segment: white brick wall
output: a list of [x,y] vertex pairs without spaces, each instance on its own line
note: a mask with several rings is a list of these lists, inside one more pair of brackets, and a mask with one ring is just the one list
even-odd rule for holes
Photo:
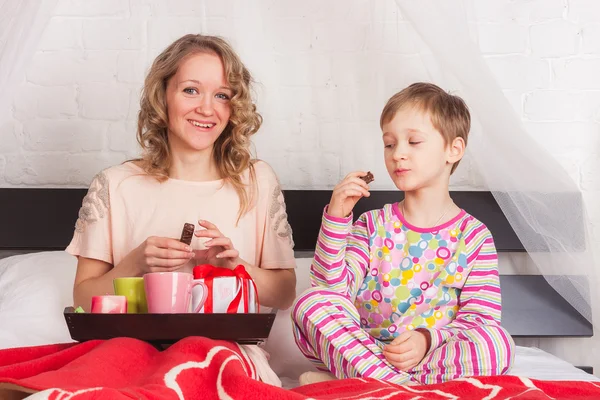
[[499,85],[504,89],[528,91],[545,88],[549,86],[551,78],[550,60],[534,57],[523,54],[516,55],[501,55],[487,56],[486,59],[488,65],[494,74]]
[[600,101],[600,91],[548,90],[543,89],[531,92],[526,95],[523,114],[527,120],[536,121],[550,121],[554,120],[565,121],[594,121],[598,116]]
[[22,124],[15,120],[7,121],[0,125],[0,132],[2,132],[2,140],[0,140],[0,154],[2,155],[10,153],[18,152],[23,145],[23,133]]
[[129,109],[128,109],[130,89],[126,84],[114,83],[84,83],[80,85],[79,96],[80,114],[83,119],[92,119],[116,121],[123,120],[127,117]]
[[582,30],[582,50],[584,54],[595,54],[597,55],[600,51],[600,23],[590,23],[588,24],[584,24]]
[[75,85],[61,86],[41,86],[30,83],[25,83],[17,91],[14,102],[14,113],[16,118],[22,121],[33,118],[55,118],[59,119],[77,116],[78,105],[77,92]]
[[508,22],[496,23],[478,23],[479,44],[481,51],[485,54],[498,54],[525,53],[527,49],[529,38],[527,31],[527,27],[512,21]]
[[144,21],[133,19],[135,18],[119,19],[114,19],[91,19],[86,21],[83,25],[83,45],[85,49],[94,50],[136,50],[141,48],[144,44]]
[[56,10],[56,15],[78,17],[119,17],[121,18],[129,16],[129,5],[127,1],[117,0],[87,0],[83,1],[79,0],[60,0],[57,5]]
[[541,57],[564,57],[574,55],[579,51],[580,35],[580,29],[577,24],[560,19],[537,24],[530,27],[531,52]]
[[59,15],[57,15],[50,20],[48,25],[41,40],[39,48],[45,51],[73,49],[82,49],[82,30],[83,20],[79,19],[65,18]]
[[0,184],[4,185],[5,183],[5,172],[6,160],[4,155],[0,155]]
[[515,21],[519,23],[527,25],[565,17],[567,9],[567,2],[564,0],[540,0],[518,1],[512,1],[482,0],[482,1],[473,1],[474,15],[477,20],[483,22],[498,22]]
[[593,90],[600,90],[600,58],[572,58],[574,59],[553,60],[553,69],[555,77],[554,83],[554,87],[558,89]]
[[[352,168],[371,169],[378,177],[376,188],[391,188],[381,157],[377,119],[387,97],[413,81],[429,79],[422,67],[419,38],[391,0],[308,0],[302,1],[188,0],[60,0],[23,83],[18,87],[13,103],[13,120],[0,124],[0,187],[52,186],[86,186],[97,171],[136,155],[135,127],[141,84],[152,59],[169,43],[186,32],[219,34],[228,37],[259,82],[255,93],[266,122],[255,140],[258,155],[271,163],[287,188],[329,188]],[[535,139],[556,157],[584,192],[592,222],[594,244],[600,248],[600,30],[600,0],[467,0],[469,22],[486,60],[509,101]],[[562,341],[535,342],[578,364],[593,364],[600,372],[600,362],[576,345]],[[467,158],[452,179],[453,187],[478,188],[480,179]]]
[[74,152],[99,151],[103,149],[104,145],[108,122],[101,121],[63,120],[47,119],[35,119],[23,122],[23,139],[24,137],[23,150],[34,152],[60,151],[68,147]]

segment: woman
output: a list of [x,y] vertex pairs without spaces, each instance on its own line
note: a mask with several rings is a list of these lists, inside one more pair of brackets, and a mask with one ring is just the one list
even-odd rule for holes
[[[138,121],[137,139],[143,150],[141,159],[130,161],[104,170],[95,177],[83,202],[72,241],[66,250],[79,258],[74,286],[74,303],[89,312],[92,296],[113,293],[113,278],[143,275],[148,272],[177,271],[190,272],[196,264],[210,264],[230,268],[243,264],[256,284],[261,306],[284,309],[290,307],[295,297],[295,264],[292,238],[282,193],[275,173],[265,162],[253,160],[249,150],[250,138],[259,128],[262,121],[250,96],[251,75],[230,46],[221,38],[199,35],[186,35],[174,42],[156,58],[145,80]],[[190,247],[178,241],[184,223],[198,224]]]

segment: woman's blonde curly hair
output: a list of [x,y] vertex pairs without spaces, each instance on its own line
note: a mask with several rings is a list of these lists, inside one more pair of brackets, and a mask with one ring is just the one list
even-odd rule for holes
[[176,73],[183,59],[191,55],[201,53],[210,53],[218,55],[223,63],[226,79],[233,92],[230,102],[231,114],[229,122],[214,144],[213,155],[221,177],[233,185],[240,199],[240,209],[237,220],[252,208],[253,198],[246,189],[246,185],[242,181],[242,172],[249,168],[251,185],[255,183],[255,175],[250,147],[250,137],[257,132],[262,123],[262,118],[251,98],[251,85],[253,81],[250,73],[228,43],[220,37],[189,34],[177,40],[169,46],[155,59],[145,80],[140,102],[141,107],[138,117],[137,139],[143,150],[141,163],[144,170],[162,182],[168,179],[171,162],[168,138],[168,114],[166,100],[166,91],[168,82]]

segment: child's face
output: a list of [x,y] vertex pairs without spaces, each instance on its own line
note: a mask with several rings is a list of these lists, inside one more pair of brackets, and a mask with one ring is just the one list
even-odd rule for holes
[[434,128],[428,114],[414,107],[407,106],[399,110],[391,121],[383,125],[384,156],[386,167],[390,176],[398,189],[404,191],[412,191],[428,187],[444,187],[448,184],[452,163],[457,161],[453,146],[445,145],[443,135]]

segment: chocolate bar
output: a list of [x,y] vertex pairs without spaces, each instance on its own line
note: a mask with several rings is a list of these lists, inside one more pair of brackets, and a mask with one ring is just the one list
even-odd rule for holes
[[362,177],[359,178],[363,180],[368,184],[372,182],[373,180],[374,182],[374,177],[372,173],[369,170],[366,175]]
[[185,223],[182,231],[180,241],[188,245],[190,245],[192,240],[195,228],[195,224]]

